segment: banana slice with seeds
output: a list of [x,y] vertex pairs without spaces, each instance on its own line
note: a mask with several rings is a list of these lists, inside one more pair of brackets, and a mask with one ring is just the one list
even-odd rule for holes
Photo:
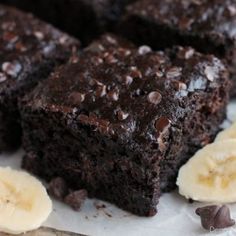
[[232,140],[221,141],[208,145],[199,151],[180,169],[179,174],[177,180],[177,184],[179,187],[179,193],[188,199],[192,199],[198,201],[206,202],[225,203],[229,203],[236,202],[236,140]]
[[232,126],[227,129],[226,129],[218,134],[215,140],[216,142],[225,140],[230,139],[236,139],[236,124],[235,122]]
[[52,203],[48,195],[46,190],[42,184],[37,179],[25,172],[21,171],[17,171],[7,167],[7,168],[0,167],[0,231],[3,232],[13,234],[18,234],[33,230],[41,226],[41,225],[48,217],[52,210]]

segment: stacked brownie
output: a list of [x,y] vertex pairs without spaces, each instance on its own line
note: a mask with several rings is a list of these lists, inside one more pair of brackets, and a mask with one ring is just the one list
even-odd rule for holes
[[183,0],[140,0],[127,8],[127,12],[120,27],[123,34],[124,35],[139,44],[147,44],[156,49],[165,48],[174,45],[192,46],[201,52],[214,54],[219,57],[225,59],[231,73],[231,77],[233,80],[233,86],[231,94],[236,97],[236,55],[235,51],[236,47],[236,42],[235,38],[236,34],[236,2],[233,0],[191,0],[187,1]]
[[[120,22],[120,26],[118,32],[135,42],[141,45],[146,44],[151,46],[155,49],[164,49],[174,45],[191,46],[201,52],[213,54],[222,59],[225,59],[225,62],[229,67],[233,81],[233,86],[231,90],[232,96],[236,97],[236,89],[235,50],[236,46],[235,39],[236,13],[236,3],[232,0],[220,1],[222,0],[191,0],[187,1],[183,0],[162,0],[158,1],[154,0],[94,0],[90,1],[82,0],[42,0],[38,1],[26,0],[0,0],[0,2],[7,4],[14,5],[24,10],[32,12],[43,19],[68,32],[79,37],[86,44],[103,32],[108,31],[114,31],[118,22]],[[127,9],[126,14],[124,10],[127,5]]]
[[26,11],[32,12],[42,19],[51,23],[57,27],[80,38],[84,43],[86,43],[102,32],[112,29],[122,13],[125,6],[129,3],[136,1],[137,0],[41,0],[37,1],[29,0],[0,0],[0,2],[16,6]]
[[55,66],[66,62],[69,58],[73,49],[79,46],[79,42],[75,39],[71,38],[67,35],[58,31],[51,26],[38,20],[31,15],[25,14],[15,9],[1,5],[0,6],[0,151],[10,150],[20,145],[21,135],[20,117],[17,105],[18,99],[21,97],[35,86],[39,80],[47,78],[49,74]]
[[154,52],[147,46],[141,46],[137,48],[130,43],[111,35],[105,35],[97,40],[69,63],[56,69],[49,79],[44,81],[32,92],[25,97],[21,103],[21,111],[24,133],[24,147],[27,153],[23,162],[23,167],[32,172],[48,180],[58,176],[63,178],[72,189],[86,188],[91,197],[97,197],[114,203],[124,209],[143,216],[151,216],[156,214],[156,207],[161,192],[168,191],[175,187],[175,178],[179,167],[198,149],[212,141],[225,117],[225,110],[228,99],[229,84],[227,71],[221,61],[213,56],[205,55],[196,52],[191,48],[176,47],[165,51]]

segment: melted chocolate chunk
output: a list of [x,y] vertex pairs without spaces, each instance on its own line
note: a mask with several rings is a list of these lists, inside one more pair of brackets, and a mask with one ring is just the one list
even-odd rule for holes
[[229,208],[225,205],[221,206],[215,205],[210,205],[212,206],[207,206],[200,208],[196,209],[196,214],[200,216],[201,220],[202,227],[207,230],[211,230],[212,231],[216,229],[221,229],[233,226],[234,224],[235,226],[235,222],[230,216],[230,212]]

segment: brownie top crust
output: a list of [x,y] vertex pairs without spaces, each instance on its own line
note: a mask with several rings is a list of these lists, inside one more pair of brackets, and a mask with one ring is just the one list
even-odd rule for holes
[[154,52],[147,46],[135,47],[131,44],[111,35],[105,35],[93,43],[80,55],[69,63],[57,69],[48,80],[39,85],[26,99],[26,104],[32,109],[39,109],[68,116],[71,123],[75,122],[93,127],[103,135],[114,136],[125,142],[129,142],[131,139],[142,145],[158,142],[158,137],[172,126],[176,126],[179,119],[183,118],[195,107],[192,103],[194,96],[201,96],[222,85],[227,78],[227,73],[222,63],[216,57],[202,55],[189,48],[178,47],[164,52]]
[[0,5],[0,95],[6,94],[12,90],[19,88],[20,84],[24,84],[25,80],[30,80],[29,75],[33,76],[35,71],[40,71],[41,66],[45,67],[41,70],[47,70],[46,68],[52,66],[50,63],[57,62],[64,62],[71,54],[72,50],[80,45],[79,41],[59,31],[50,25],[35,18],[32,15],[21,12],[13,8]]
[[174,29],[178,29],[178,30],[192,34],[196,34],[201,37],[210,36],[219,41],[219,43],[225,43],[225,40],[230,39],[235,39],[236,35],[236,29],[235,31],[236,21],[236,2],[233,0],[226,0],[224,1],[218,0],[159,0],[141,0],[127,7],[128,14],[132,14],[163,25],[163,24]]

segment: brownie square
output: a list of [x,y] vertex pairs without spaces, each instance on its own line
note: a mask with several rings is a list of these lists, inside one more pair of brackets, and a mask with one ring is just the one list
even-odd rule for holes
[[20,8],[26,11],[32,12],[44,20],[51,23],[57,27],[67,32],[80,38],[85,44],[102,32],[114,28],[114,24],[116,23],[123,11],[125,6],[129,3],[136,1],[134,0],[67,0],[41,0],[37,1],[27,0],[0,0],[0,2],[4,1],[5,4],[9,4]]
[[69,58],[74,47],[79,46],[79,42],[65,34],[55,29],[51,26],[45,23],[40,21],[32,16],[21,12],[13,8],[7,7],[0,5],[0,151],[5,151],[13,149],[20,145],[21,135],[20,119],[17,104],[18,99],[35,86],[39,80],[46,78],[55,66],[66,62]]
[[213,54],[226,61],[230,71],[233,84],[231,91],[232,96],[236,96],[236,71],[235,67],[236,61],[236,41],[235,39],[236,33],[235,29],[236,25],[236,2],[233,0],[227,0],[223,1],[219,0],[210,0],[212,1],[202,0],[198,1],[192,0],[188,1],[178,0],[142,0],[127,7],[127,11],[120,28],[120,31],[129,38],[140,44],[147,44],[156,49],[160,49],[172,46],[173,45],[191,46],[201,52]]
[[213,140],[225,115],[225,111],[228,98],[229,85],[228,74],[220,60],[212,56],[206,56],[196,52],[191,48],[185,48],[177,47],[165,52],[155,52],[145,45],[137,48],[130,43],[111,35],[106,35],[93,43],[78,56],[74,61],[57,69],[48,80],[44,81],[31,93],[24,98],[21,104],[21,111],[24,133],[24,146],[26,153],[23,162],[23,168],[48,180],[58,176],[64,178],[70,187],[74,189],[86,188],[91,197],[97,197],[112,202],[124,209],[139,215],[151,216],[156,214],[156,207],[161,192],[172,190],[175,186],[175,181],[178,169],[195,151]]

